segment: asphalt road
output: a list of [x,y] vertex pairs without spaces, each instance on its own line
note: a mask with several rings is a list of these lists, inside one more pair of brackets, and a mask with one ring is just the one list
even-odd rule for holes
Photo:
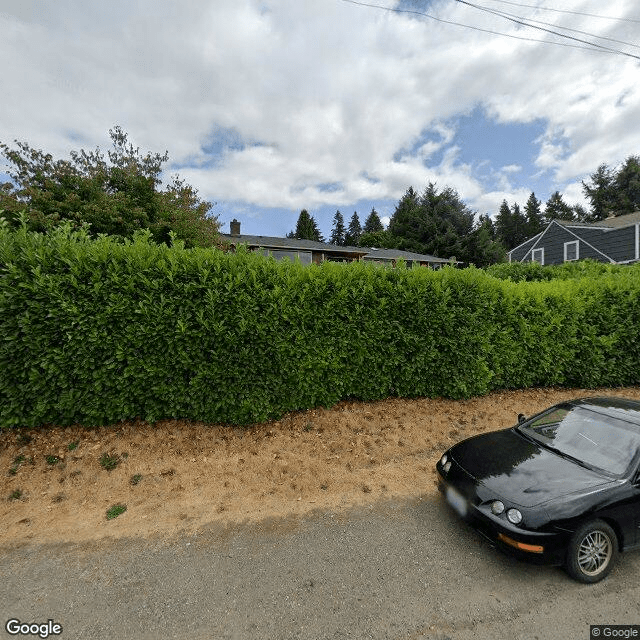
[[589,639],[589,624],[640,624],[640,553],[625,555],[607,580],[591,587],[572,582],[560,569],[528,566],[500,554],[459,520],[442,499],[422,500],[392,501],[340,514],[322,513],[253,525],[216,526],[192,536],[165,540],[120,540],[81,545],[26,545],[18,549],[0,548],[0,612],[3,638],[35,638],[39,636],[10,636],[4,626],[11,617],[24,623],[53,621],[62,625],[62,640],[91,639],[329,639],[366,638],[404,640],[415,639]]

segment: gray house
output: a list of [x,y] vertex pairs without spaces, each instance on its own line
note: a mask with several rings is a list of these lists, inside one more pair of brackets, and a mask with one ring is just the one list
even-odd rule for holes
[[551,265],[588,258],[603,262],[622,264],[640,261],[640,210],[630,214],[613,217],[594,223],[583,223],[554,220],[540,233],[508,252],[509,262],[538,262],[544,265]]
[[326,261],[349,262],[363,260],[393,266],[400,258],[409,266],[416,264],[433,268],[437,268],[450,263],[450,260],[424,254],[420,254],[392,249],[380,249],[361,247],[340,246],[308,240],[263,236],[247,235],[240,234],[240,222],[234,219],[230,224],[230,234],[220,234],[221,238],[233,248],[243,243],[252,251],[258,251],[266,255],[270,255],[277,259],[289,258],[293,260],[297,258],[304,264],[319,263]]

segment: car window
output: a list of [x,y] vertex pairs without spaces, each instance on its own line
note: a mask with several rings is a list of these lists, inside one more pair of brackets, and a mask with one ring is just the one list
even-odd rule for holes
[[615,475],[624,474],[640,449],[640,427],[636,424],[608,415],[597,410],[569,405],[561,405],[537,417],[521,428],[523,432],[543,444],[580,461],[588,466],[595,467]]

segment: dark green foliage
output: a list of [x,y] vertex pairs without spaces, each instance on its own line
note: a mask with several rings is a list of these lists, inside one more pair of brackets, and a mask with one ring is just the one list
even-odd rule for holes
[[505,248],[509,250],[524,242],[530,237],[528,219],[522,212],[518,204],[514,203],[511,208],[505,199],[500,208],[497,216],[495,225],[497,237]]
[[444,258],[454,257],[464,262],[469,262],[467,245],[474,228],[474,214],[464,203],[456,191],[448,186],[439,192],[434,183],[429,183],[422,196],[418,196],[411,186],[399,202],[389,224],[388,231],[397,239],[396,248]]
[[586,222],[593,222],[605,219],[611,214],[615,212],[618,206],[617,201],[615,185],[615,178],[611,169],[605,164],[601,164],[596,171],[590,177],[588,182],[582,181],[584,195],[588,198],[591,204],[591,212]]
[[545,225],[541,209],[541,203],[532,191],[524,207],[524,213],[526,220],[526,236],[525,240],[536,235],[544,229]]
[[574,209],[564,201],[562,194],[558,191],[555,191],[550,197],[545,206],[545,219],[547,222],[556,219],[567,221],[577,220]]
[[615,185],[617,196],[617,202],[616,215],[624,214],[640,210],[640,156],[629,156],[617,173],[615,180]]
[[[372,400],[393,396],[470,397],[498,388],[562,384],[580,386],[638,384],[640,373],[640,266],[618,267],[580,263],[566,265],[566,277],[540,282],[515,282],[495,277],[479,269],[382,268],[369,263],[308,265],[271,259],[242,249],[234,254],[211,249],[156,245],[142,232],[124,244],[106,236],[93,240],[84,232],[61,227],[45,235],[5,227],[0,229],[0,421],[2,427],[34,427],[45,423],[99,425],[138,417],[152,422],[165,418],[188,418],[210,422],[249,424],[313,406],[330,406],[344,398]],[[490,274],[513,265],[497,265]]]
[[618,169],[611,169],[605,164],[600,165],[587,182],[582,182],[583,192],[590,202],[591,210],[582,221],[587,222],[595,222],[606,218],[612,215],[616,216],[631,213],[640,209],[640,156],[629,156]]
[[390,248],[396,248],[399,243],[397,238],[391,234],[388,230],[383,229],[375,232],[363,232],[358,241],[358,246],[363,247]]
[[319,230],[316,222],[313,216],[310,215],[306,209],[303,209],[298,218],[295,231],[290,232],[287,236],[288,238],[305,239],[320,242],[324,242],[324,239]]
[[495,239],[496,234],[491,219],[487,216],[480,216],[479,224],[477,226],[467,238],[465,258],[468,263],[477,267],[482,268],[492,264],[504,262],[506,259],[506,252],[503,245]]
[[346,229],[344,223],[344,219],[340,211],[337,210],[333,220],[333,225],[331,234],[330,239],[330,243],[339,246],[345,246],[345,239]]
[[359,242],[360,237],[362,233],[362,229],[359,218],[357,212],[354,212],[351,218],[345,237],[345,246],[357,246]]
[[131,143],[123,130],[117,126],[109,132],[114,147],[106,156],[99,151],[71,151],[70,160],[54,160],[51,155],[32,148],[26,143],[17,141],[14,149],[0,142],[0,151],[10,162],[9,174],[14,182],[0,183],[0,209],[12,225],[18,226],[20,214],[24,213],[30,230],[46,231],[68,220],[77,228],[88,224],[91,235],[105,234],[128,238],[138,229],[149,229],[157,242],[171,243],[171,233],[190,246],[212,246],[219,243],[219,224],[216,217],[210,216],[211,203],[202,201],[194,188],[176,175],[162,190],[160,176],[169,155],[148,153],[144,156]]
[[379,232],[384,230],[384,227],[376,210],[373,207],[370,213],[365,222],[363,229],[363,233],[374,233]]

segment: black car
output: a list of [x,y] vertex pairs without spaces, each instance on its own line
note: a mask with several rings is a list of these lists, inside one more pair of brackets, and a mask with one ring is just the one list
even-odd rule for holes
[[518,425],[508,429],[482,434],[460,442],[447,451],[436,465],[440,489],[457,512],[497,546],[523,559],[543,564],[563,565],[574,579],[587,583],[598,582],[610,572],[619,551],[640,547],[640,402],[618,398],[588,398],[558,404],[529,419],[520,416]]

